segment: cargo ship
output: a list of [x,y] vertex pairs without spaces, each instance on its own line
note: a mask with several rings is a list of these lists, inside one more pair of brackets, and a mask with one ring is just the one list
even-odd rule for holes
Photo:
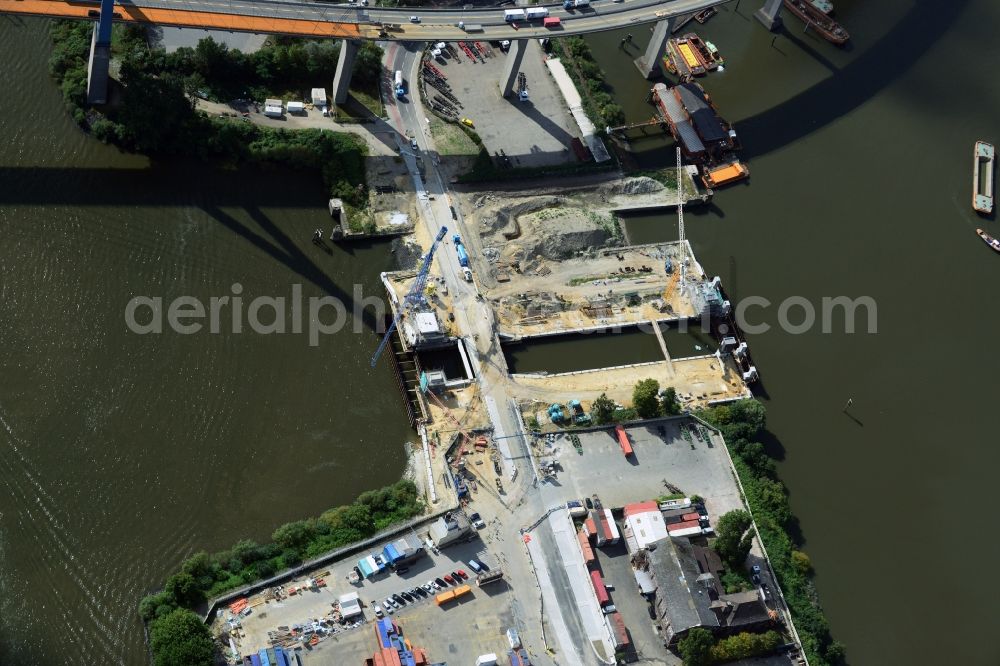
[[783,0],[786,8],[802,20],[809,26],[813,27],[822,37],[834,44],[841,45],[849,41],[849,34],[841,25],[818,9],[807,0]]
[[993,210],[994,200],[993,191],[995,152],[993,144],[982,141],[977,141],[974,148],[973,194],[972,203],[974,210],[983,214],[990,214]]
[[718,67],[718,63],[713,59],[704,42],[696,33],[688,33],[682,37],[691,47],[700,64],[704,67],[706,71],[715,71]]
[[977,229],[976,232],[983,241],[992,249],[996,252],[1000,253],[1000,241],[995,238],[991,236],[981,229]]

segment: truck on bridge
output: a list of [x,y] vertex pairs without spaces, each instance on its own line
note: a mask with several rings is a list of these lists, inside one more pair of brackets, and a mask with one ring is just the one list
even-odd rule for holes
[[404,99],[406,94],[406,88],[401,70],[396,70],[394,77],[394,90],[396,98],[400,100]]
[[576,8],[586,7],[590,6],[590,0],[564,0],[563,5],[564,9],[568,10]]
[[509,10],[505,10],[504,15],[505,22],[512,23],[517,21],[526,20],[527,17],[524,9],[511,9]]

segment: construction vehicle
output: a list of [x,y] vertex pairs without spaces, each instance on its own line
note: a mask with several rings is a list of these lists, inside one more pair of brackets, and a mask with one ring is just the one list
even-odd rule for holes
[[394,77],[394,91],[397,99],[402,100],[406,95],[406,89],[401,70],[396,70]]
[[373,356],[370,363],[371,367],[375,367],[380,357],[404,315],[404,311],[421,302],[424,298],[424,291],[427,279],[436,249],[447,232],[447,228],[442,226],[423,261],[412,286],[403,299],[382,341]]

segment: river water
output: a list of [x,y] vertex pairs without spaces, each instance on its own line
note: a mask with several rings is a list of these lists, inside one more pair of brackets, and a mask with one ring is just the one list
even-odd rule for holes
[[[186,165],[155,165],[88,140],[74,129],[45,70],[49,50],[43,21],[0,21],[0,87],[6,98],[0,121],[0,373],[0,658],[14,663],[69,664],[98,660],[133,664],[144,658],[136,601],[194,548],[220,549],[245,536],[263,538],[280,522],[312,514],[400,475],[407,426],[388,370],[368,371],[372,335],[343,333],[312,349],[302,335],[131,335],[124,326],[124,306],[133,295],[227,295],[238,281],[247,295],[286,295],[297,282],[306,296],[347,290],[356,282],[375,294],[378,272],[391,264],[385,246],[324,253],[307,242],[312,229],[328,223],[317,181],[285,173],[215,172]],[[839,0],[836,10],[852,34],[851,47],[841,51],[803,32],[795,17],[776,41],[749,17],[756,4],[743,0],[698,28],[730,61],[726,71],[703,82],[742,137],[753,179],[719,193],[710,206],[687,212],[687,233],[705,270],[719,274],[734,300],[765,296],[774,306],[753,310],[753,319],[775,327],[748,337],[763,383],[781,476],[788,485],[834,634],[847,644],[852,664],[997,664],[987,564],[1000,559],[1000,538],[993,531],[998,450],[990,423],[1000,365],[989,340],[1000,325],[995,293],[1000,263],[973,235],[977,225],[1000,235],[996,221],[979,221],[970,209],[970,154],[976,138],[1000,140],[1000,89],[988,65],[1000,60],[1000,7],[982,0],[944,2]],[[786,333],[777,328],[777,303],[796,295],[813,302],[840,295],[876,299],[878,334]],[[633,121],[650,116],[645,89],[613,32],[593,38]],[[667,141],[637,147],[643,164],[673,164]],[[654,218],[642,233],[657,238]],[[667,216],[665,238],[677,232]]]
[[266,539],[274,527],[348,501],[364,490],[397,480],[405,465],[404,442],[413,436],[387,364],[371,371],[367,362],[378,341],[368,328],[353,334],[353,316],[345,330],[310,347],[307,335],[236,334],[228,323],[217,333],[138,335],[126,329],[124,310],[132,296],[227,297],[238,282],[246,303],[259,295],[291,298],[293,285],[300,284],[304,298],[328,294],[342,297],[349,312],[355,283],[368,295],[381,296],[378,272],[392,268],[386,244],[323,251],[310,243],[313,228],[331,226],[318,176],[279,172],[217,171],[190,164],[152,164],[86,138],[73,126],[46,71],[49,48],[46,22],[3,18],[0,27],[0,85],[7,98],[0,119],[0,479],[0,662],[21,664],[144,663],[145,655],[136,603],[195,549],[222,550],[242,538]]
[[[734,301],[762,295],[774,305],[751,310],[751,321],[772,324],[771,331],[749,335],[750,350],[762,375],[775,454],[814,565],[821,601],[853,664],[904,665],[941,663],[1000,664],[987,578],[971,562],[1000,560],[1000,538],[993,530],[1000,451],[990,416],[996,406],[1000,358],[992,352],[992,336],[1000,326],[996,287],[1000,278],[1000,260],[973,235],[980,225],[1000,237],[998,222],[979,219],[971,209],[971,152],[977,138],[1000,142],[1000,85],[984,64],[1000,61],[1000,42],[995,36],[1000,7],[987,1],[928,2],[835,0],[837,14],[853,36],[848,49],[840,50],[807,33],[795,16],[785,16],[786,31],[775,40],[750,17],[759,0],[728,4],[706,26],[689,26],[716,44],[727,61],[726,72],[701,79],[725,118],[733,122],[744,143],[752,179],[719,192],[710,206],[686,210],[686,232],[703,267],[720,277]],[[800,295],[819,309],[822,297],[871,296],[877,303],[877,334],[868,335],[862,314],[856,335],[845,334],[842,317],[834,317],[833,332],[786,333],[777,326],[779,302]],[[606,72],[610,72],[631,122],[649,117],[651,109],[641,101],[649,85],[632,72],[631,54],[618,50],[623,31],[589,38]],[[635,243],[676,237],[676,223],[671,215],[628,223]],[[673,164],[673,150],[661,139],[635,145],[643,164]],[[648,39],[645,29],[632,30],[643,47]],[[803,321],[800,308],[789,319]]]

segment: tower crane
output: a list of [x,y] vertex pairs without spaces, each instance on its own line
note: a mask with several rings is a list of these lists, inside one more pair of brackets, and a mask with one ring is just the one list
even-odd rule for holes
[[447,228],[442,226],[423,261],[412,286],[403,299],[384,337],[373,356],[370,365],[374,368],[403,316],[404,311],[423,300],[423,293],[436,248],[447,232]]

